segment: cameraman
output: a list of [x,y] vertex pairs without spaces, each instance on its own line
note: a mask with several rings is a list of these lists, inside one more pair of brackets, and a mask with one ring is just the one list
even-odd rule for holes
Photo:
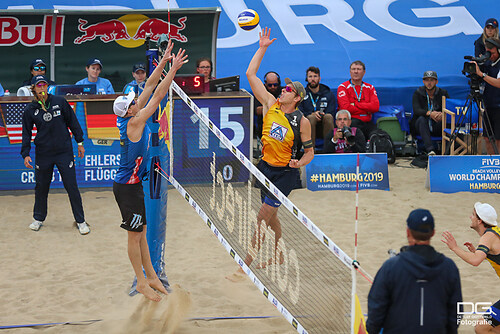
[[[496,38],[488,38],[485,42],[486,51],[491,53],[489,60],[479,67],[476,62],[476,74],[483,79],[485,83],[485,87],[483,95],[483,99],[485,108],[485,118],[483,119],[484,137],[486,141],[487,154],[496,154],[492,145],[496,145],[497,151],[500,151],[500,57],[499,53],[500,45],[500,39]],[[490,138],[494,138],[494,143],[490,142]]]
[[336,127],[325,136],[324,153],[366,153],[366,142],[365,137],[362,131],[355,127],[351,127],[351,115],[349,111],[345,110],[339,110],[336,114],[336,122],[335,120]]

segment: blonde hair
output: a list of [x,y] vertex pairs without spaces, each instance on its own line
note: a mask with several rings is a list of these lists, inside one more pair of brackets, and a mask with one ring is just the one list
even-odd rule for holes
[[499,29],[498,27],[494,28],[495,30],[495,32],[493,36],[491,37],[487,37],[486,34],[486,26],[483,28],[482,39],[483,44],[484,44],[487,38],[497,38],[498,40],[499,36]]

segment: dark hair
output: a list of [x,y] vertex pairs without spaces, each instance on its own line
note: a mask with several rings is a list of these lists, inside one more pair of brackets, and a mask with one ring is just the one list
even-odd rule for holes
[[485,42],[485,46],[490,49],[493,48],[498,48],[496,49],[500,51],[500,39],[498,38],[487,38]]
[[314,66],[310,66],[306,71],[306,75],[307,77],[307,73],[311,71],[312,72],[318,75],[320,75],[320,70],[319,68]]
[[434,231],[435,230],[433,230],[429,232],[422,232],[409,229],[410,232],[412,236],[415,240],[422,241],[426,241],[430,240],[433,235]]
[[352,62],[350,66],[351,69],[352,65],[361,65],[363,68],[363,70],[366,70],[365,64],[361,61],[359,60],[355,60],[357,61]]
[[212,77],[213,64],[210,58],[206,57],[200,57],[196,62],[196,67],[198,68],[200,66],[201,62],[205,61],[209,62],[210,66],[210,71],[209,76]]

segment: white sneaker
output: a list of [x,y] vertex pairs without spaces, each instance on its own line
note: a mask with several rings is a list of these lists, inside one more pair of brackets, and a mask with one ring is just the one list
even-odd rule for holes
[[428,156],[435,156],[436,155],[435,151],[431,150],[432,151],[428,152]]
[[89,233],[90,231],[89,225],[85,222],[81,223],[76,223],[78,229],[81,235],[85,235]]
[[38,231],[41,227],[43,224],[43,222],[41,221],[36,220],[32,222],[29,226],[30,229],[34,231]]

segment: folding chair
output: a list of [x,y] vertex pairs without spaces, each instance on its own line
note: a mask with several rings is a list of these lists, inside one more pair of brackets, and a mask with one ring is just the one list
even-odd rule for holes
[[[464,140],[468,136],[470,136],[470,127],[475,128],[476,126],[481,136],[482,130],[482,118],[481,114],[477,109],[473,103],[471,106],[471,110],[467,111],[472,115],[465,115],[467,122],[463,128],[462,124],[457,124],[457,122],[460,118],[460,113],[466,112],[463,108],[466,101],[462,100],[455,100],[449,99],[448,102],[455,107],[456,112],[446,108],[446,97],[443,96],[442,109],[443,113],[442,124],[442,143],[443,153],[446,152],[447,142],[450,146],[450,155],[464,155],[471,151],[471,142],[468,140]],[[452,135],[456,132],[454,141],[452,141]],[[470,120],[472,124],[468,124]]]

